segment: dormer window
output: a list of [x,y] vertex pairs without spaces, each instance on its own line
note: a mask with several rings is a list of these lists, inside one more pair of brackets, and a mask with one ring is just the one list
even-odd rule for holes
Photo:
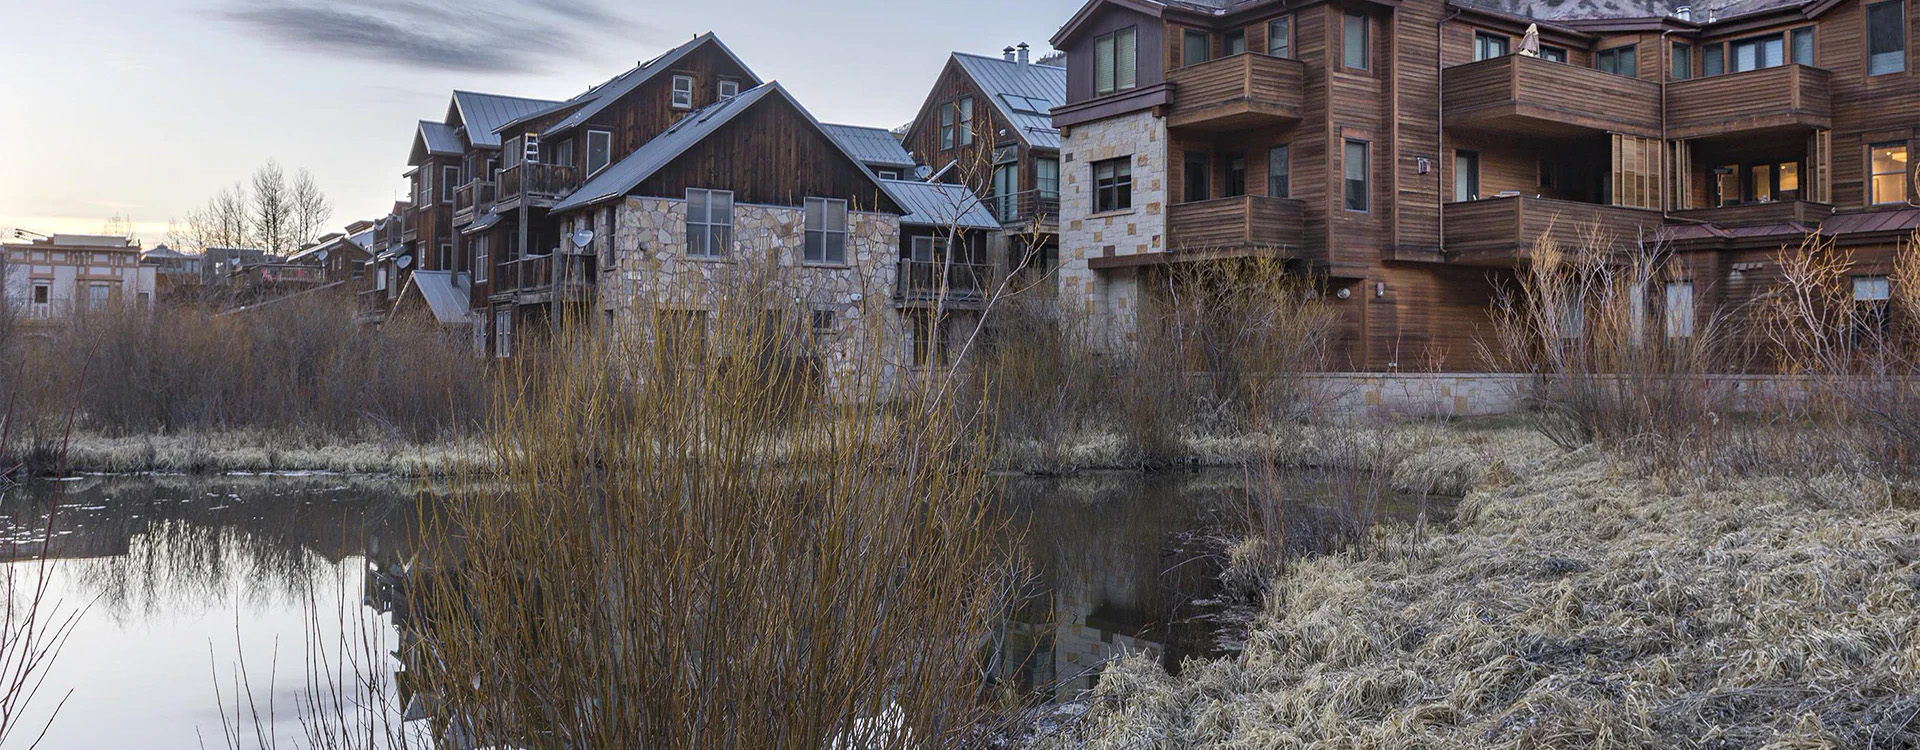
[[689,75],[674,75],[672,79],[671,102],[672,107],[678,109],[691,109],[693,104],[694,78]]
[[588,130],[587,137],[586,170],[589,175],[596,174],[607,166],[610,161],[611,143],[611,132],[604,130]]
[[736,97],[739,93],[739,82],[730,80],[723,80],[718,83],[717,93],[719,100],[728,100]]

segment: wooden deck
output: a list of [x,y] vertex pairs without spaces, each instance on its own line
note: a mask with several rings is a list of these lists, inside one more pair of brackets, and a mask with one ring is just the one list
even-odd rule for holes
[[1671,214],[1676,218],[1707,222],[1728,227],[1793,222],[1811,225],[1817,225],[1833,213],[1833,207],[1826,204],[1804,201],[1778,201],[1776,202],[1745,204],[1712,208],[1676,211]]
[[1615,132],[1647,137],[1660,136],[1660,90],[1654,82],[1605,73],[1593,69],[1519,55],[1508,55],[1444,69],[1444,123],[1449,127],[1480,129],[1504,133],[1545,137],[1568,137],[1601,132]]
[[1790,128],[1832,128],[1831,74],[1823,69],[1793,64],[1783,66],[1676,82],[1668,86],[1668,137],[1677,139],[1739,134],[1748,131]]
[[1166,79],[1172,90],[1172,100],[1167,119],[1167,127],[1206,130],[1233,130],[1297,122],[1302,117],[1302,93],[1305,88],[1305,65],[1297,60],[1279,58],[1257,53],[1243,53],[1169,71]]
[[1663,223],[1660,211],[1530,197],[1507,197],[1445,204],[1446,254],[1449,262],[1467,265],[1508,266],[1531,259],[1536,243],[1544,236],[1566,249],[1581,246],[1596,235],[1610,245],[1629,244],[1645,232],[1655,230]]
[[1259,247],[1284,248],[1298,250],[1303,246],[1304,222],[1304,205],[1303,201],[1262,196],[1241,196],[1203,201],[1172,204],[1168,210],[1169,247],[1180,250],[1193,250]]

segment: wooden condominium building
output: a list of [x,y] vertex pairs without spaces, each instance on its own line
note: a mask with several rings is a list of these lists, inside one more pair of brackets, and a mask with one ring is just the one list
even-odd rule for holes
[[1914,10],[1905,0],[1706,0],[1690,6],[1659,0],[1091,0],[1052,40],[1067,56],[1066,104],[1052,111],[1060,132],[1062,293],[1116,336],[1127,337],[1156,307],[1152,281],[1171,264],[1260,255],[1276,257],[1325,279],[1344,315],[1338,364],[1359,370],[1472,369],[1495,286],[1528,261],[1542,235],[1571,246],[1595,226],[1620,247],[1656,242],[1673,252],[1663,301],[1672,335],[1687,335],[1694,317],[1762,294],[1779,251],[1818,231],[1855,258],[1859,295],[1883,294],[1888,252],[1919,223],[1911,158],[1920,117]]

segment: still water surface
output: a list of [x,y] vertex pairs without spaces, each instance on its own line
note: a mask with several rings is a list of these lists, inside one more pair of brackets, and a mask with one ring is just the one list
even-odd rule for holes
[[[342,634],[376,633],[395,643],[390,617],[377,611],[365,588],[369,565],[385,568],[407,560],[422,501],[412,483],[335,476],[277,477],[93,477],[15,487],[0,494],[0,551],[17,561],[36,547],[48,503],[58,501],[49,569],[51,595],[65,611],[84,609],[34,708],[37,718],[66,698],[41,748],[137,747],[161,750],[260,746],[252,716],[263,717],[260,733],[290,748],[301,735],[300,701],[313,676],[339,672],[332,658],[310,663],[308,643],[338,644]],[[997,506],[1028,533],[1020,544],[1036,575],[996,640],[1000,679],[1062,698],[1092,686],[1102,662],[1121,649],[1152,651],[1172,669],[1186,656],[1219,654],[1225,609],[1217,588],[1218,562],[1203,537],[1233,528],[1245,491],[1238,471],[1168,475],[1109,474],[1061,480],[1011,479]],[[18,584],[30,584],[38,563],[8,562]],[[395,668],[383,645],[374,647],[381,670]],[[246,727],[236,743],[226,735],[236,718]],[[1309,482],[1296,490],[1310,504],[1318,489]],[[242,693],[251,693],[253,705],[235,704]]]

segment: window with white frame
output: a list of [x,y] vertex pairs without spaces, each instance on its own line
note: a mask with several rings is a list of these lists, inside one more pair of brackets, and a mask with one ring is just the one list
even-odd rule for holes
[[691,109],[693,105],[694,79],[691,75],[674,75],[671,80],[671,106],[677,109]]
[[969,96],[961,96],[955,103],[957,130],[955,134],[955,145],[961,147],[972,145],[973,140],[973,99]]
[[33,285],[32,296],[32,303],[43,305],[50,303],[50,286],[45,284]]
[[1689,338],[1693,336],[1695,328],[1694,311],[1694,289],[1691,281],[1676,281],[1665,284],[1665,302],[1664,309],[1667,337],[1672,338]]
[[487,283],[489,276],[490,260],[487,235],[482,234],[475,237],[473,244],[474,250],[474,264],[473,273],[475,283]]
[[512,311],[508,309],[500,309],[495,311],[495,357],[504,359],[512,357],[512,336],[513,322]]
[[587,134],[586,171],[590,176],[605,168],[610,163],[612,132],[604,130],[589,130]]
[[845,263],[846,256],[848,202],[842,199],[806,198],[805,203],[805,237],[804,260],[808,262],[831,263]]
[[943,105],[938,108],[940,121],[939,128],[939,139],[940,149],[944,150],[951,149],[954,145],[954,112],[952,107]]
[[881,179],[890,180],[898,180],[900,176],[898,171],[894,170],[878,170],[875,175]]
[[687,216],[686,239],[688,255],[702,257],[718,257],[731,247],[733,224],[733,195],[732,191],[697,189],[687,189]]
[[740,86],[739,82],[731,80],[720,80],[717,85],[717,95],[719,100],[727,100],[738,96]]

